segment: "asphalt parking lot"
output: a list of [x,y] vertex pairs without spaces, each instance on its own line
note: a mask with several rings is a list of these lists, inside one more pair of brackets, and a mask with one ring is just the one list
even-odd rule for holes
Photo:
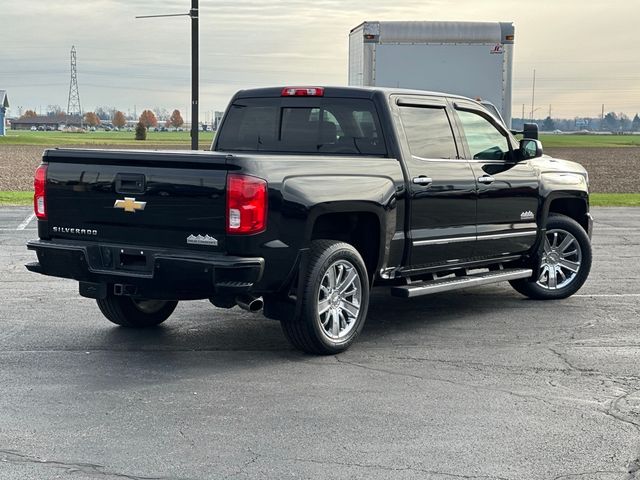
[[102,317],[93,301],[77,296],[77,283],[28,273],[22,265],[35,257],[23,245],[37,234],[28,208],[0,208],[0,479],[215,479],[219,478],[320,479],[635,479],[640,462],[640,209],[595,209],[594,264],[590,279],[577,296],[556,303],[525,300],[506,284],[406,300],[393,298],[383,291],[374,293],[365,331],[351,350],[336,357],[313,357],[291,350],[276,323],[240,310],[218,310],[205,301],[182,303],[164,326],[147,332],[115,328]]

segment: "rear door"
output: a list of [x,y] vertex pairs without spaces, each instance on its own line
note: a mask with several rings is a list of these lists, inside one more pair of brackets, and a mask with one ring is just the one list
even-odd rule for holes
[[395,103],[401,122],[402,133],[399,137],[405,139],[404,154],[409,179],[410,211],[410,224],[408,234],[410,238],[410,264],[414,269],[447,263],[457,263],[471,257],[476,235],[475,184],[473,173],[469,163],[461,157],[449,116],[446,99],[437,97],[423,97],[403,96],[397,98]]
[[536,240],[536,235],[539,201],[539,182],[537,174],[528,161],[516,161],[514,150],[517,146],[512,138],[498,122],[478,105],[460,100],[455,100],[454,105],[457,121],[460,127],[463,140],[464,154],[470,163],[477,186],[477,231],[478,239],[474,253],[475,257],[497,257],[507,254],[521,253],[531,248]]

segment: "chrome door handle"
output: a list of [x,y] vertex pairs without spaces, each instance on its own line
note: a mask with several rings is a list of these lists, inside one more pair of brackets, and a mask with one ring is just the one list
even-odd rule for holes
[[419,177],[414,177],[412,180],[414,184],[423,185],[428,185],[432,183],[433,182],[432,178],[424,176],[417,176]]
[[477,178],[478,183],[489,184],[495,181],[494,177],[493,177],[489,175],[485,175]]

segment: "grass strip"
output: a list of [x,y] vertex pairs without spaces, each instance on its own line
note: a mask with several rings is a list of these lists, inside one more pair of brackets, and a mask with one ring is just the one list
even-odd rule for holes
[[[189,147],[190,143],[190,132],[147,132],[147,141],[135,141],[134,132],[120,131],[113,131],[109,132],[101,131],[77,133],[53,131],[48,132],[17,130],[8,130],[6,136],[0,138],[0,145],[40,145],[52,148],[59,145],[97,146],[106,145],[112,145],[151,146],[159,148],[168,148],[175,146]],[[640,135],[553,134],[541,134],[540,139],[545,147],[553,148],[558,147],[584,148],[603,147],[640,147]],[[213,132],[199,132],[199,149],[209,149],[214,136]]]
[[590,205],[596,207],[640,207],[640,193],[592,193],[590,196]]
[[16,206],[33,205],[33,192],[27,191],[0,191],[0,206]]
[[[77,133],[53,131],[47,132],[16,130],[8,130],[6,136],[0,137],[0,145],[41,145],[50,148],[61,145],[93,145],[97,146],[104,145],[128,145],[140,147],[147,146],[169,147],[182,145],[184,148],[190,146],[190,132],[148,132],[146,141],[135,141],[133,132],[119,131],[106,132],[104,131]],[[213,139],[213,132],[199,132],[199,147],[203,149],[209,148]]]
[[[633,206],[640,207],[640,193],[592,193],[590,196],[590,205],[596,207],[622,207]],[[33,200],[33,192],[25,191],[0,191],[0,206],[6,206],[31,205]]]
[[553,148],[561,147],[580,148],[604,148],[617,147],[621,148],[628,147],[640,147],[640,135],[604,135],[556,134],[541,134],[540,139],[544,147]]

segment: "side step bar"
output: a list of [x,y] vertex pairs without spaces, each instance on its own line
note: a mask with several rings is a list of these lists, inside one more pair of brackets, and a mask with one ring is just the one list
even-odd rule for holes
[[423,295],[461,289],[476,286],[490,284],[505,281],[532,277],[533,273],[532,269],[503,269],[499,270],[450,278],[445,278],[422,282],[401,286],[391,287],[391,294],[394,296],[408,298]]

